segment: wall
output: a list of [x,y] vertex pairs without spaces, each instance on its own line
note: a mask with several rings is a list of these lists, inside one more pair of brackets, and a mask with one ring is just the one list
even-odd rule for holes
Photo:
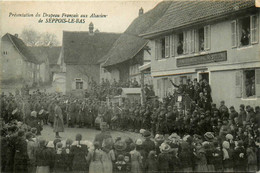
[[211,72],[211,79],[212,85],[211,83],[213,103],[214,101],[219,107],[220,105],[220,101],[224,100],[226,104],[228,107],[233,106],[235,107],[237,111],[239,110],[239,106],[240,104],[249,105],[254,107],[260,105],[260,101],[259,98],[254,98],[248,99],[244,98],[236,97],[236,88],[233,86],[236,86],[236,72],[238,72],[238,70],[231,70],[229,71],[225,71]]
[[[186,72],[195,72],[195,69],[203,67],[209,67],[207,68],[213,67],[220,70],[222,65],[228,65],[235,66],[232,68],[239,68],[241,64],[245,63],[250,62],[260,61],[259,57],[260,57],[259,51],[260,51],[259,47],[259,43],[245,47],[232,48],[231,25],[232,20],[227,20],[211,25],[211,43],[210,50],[199,53],[183,55],[160,60],[155,60],[155,53],[154,55],[155,47],[155,42],[153,39],[150,44],[153,44],[152,55],[152,76],[162,75],[167,74],[172,74]],[[227,51],[227,57],[228,57],[227,61],[197,65],[177,68],[176,63],[176,59],[180,58],[191,57],[195,55],[206,54],[211,53],[218,52],[221,51]],[[259,33],[260,27],[259,16],[258,12],[258,43],[260,40]]]
[[[23,57],[19,54],[17,50],[6,36],[5,35],[2,39],[1,50],[1,78],[2,80],[6,80],[15,79],[15,80],[19,79],[23,79],[28,83],[26,84],[32,85],[32,84],[34,80],[32,74],[35,73],[35,69],[32,64],[32,66],[30,66],[28,62],[24,61]],[[5,55],[4,56],[3,51],[7,51],[7,55]]]
[[[210,46],[210,50],[202,52],[172,57],[165,59],[155,60],[155,40],[151,40],[151,44],[153,45],[152,52],[151,70],[153,78],[154,78],[153,82],[156,94],[161,98],[165,96],[165,92],[167,89],[167,85],[162,82],[162,78],[168,78],[169,76],[178,84],[175,78],[186,75],[192,78],[197,78],[199,73],[204,71],[209,73],[209,82],[212,87],[212,92],[213,100],[219,107],[219,102],[224,99],[229,106],[233,105],[237,107],[241,104],[250,105],[255,106],[260,104],[259,98],[248,99],[244,98],[240,98],[236,97],[235,90],[236,85],[235,81],[236,77],[236,71],[246,69],[250,69],[260,67],[260,53],[259,55],[260,47],[260,37],[259,30],[260,32],[259,11],[258,13],[258,43],[243,47],[232,48],[231,25],[231,20],[224,21],[209,25],[211,26],[210,39],[211,37]],[[221,51],[227,51],[227,61],[220,62],[216,62],[204,64],[181,67],[176,67],[176,60],[188,57],[192,58],[192,57],[197,55],[208,54]]]
[[88,89],[88,84],[90,79],[93,77],[93,81],[94,80],[98,83],[99,83],[100,75],[100,70],[99,65],[66,65],[66,92],[69,92],[76,89],[75,79],[77,78],[81,78],[83,81],[83,89]]

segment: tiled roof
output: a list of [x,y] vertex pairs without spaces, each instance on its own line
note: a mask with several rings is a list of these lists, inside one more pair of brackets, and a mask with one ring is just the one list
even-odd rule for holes
[[3,38],[8,38],[10,41],[14,46],[20,54],[21,54],[25,61],[31,62],[34,63],[38,63],[38,62],[35,56],[34,55],[20,38],[17,37],[8,33],[6,33],[2,38],[3,41]]
[[41,46],[36,46],[34,47],[29,47],[31,51],[35,56],[40,63],[44,62],[46,57],[47,59],[48,57],[49,63],[50,65],[54,65],[57,64],[57,63],[61,49],[61,47],[57,46],[58,47]]
[[213,19],[217,17],[223,17],[238,11],[249,8],[254,7],[255,3],[255,0],[199,0],[173,0],[170,6],[163,16],[151,27],[141,35],[151,34],[181,27],[188,25],[193,24],[207,20]]
[[97,64],[100,59],[109,51],[115,41],[119,38],[120,34],[112,33],[95,32],[94,35],[90,35],[89,32],[77,32],[63,31],[63,40],[64,58],[64,62],[67,64]]
[[171,3],[171,2],[164,1],[164,2],[159,3],[156,7],[140,16],[135,19],[126,30],[114,44],[112,48],[109,52],[102,60],[106,60],[104,67],[106,67],[121,63],[128,60],[132,58],[145,46],[148,41],[138,35],[145,31],[150,27],[159,19],[160,19]]

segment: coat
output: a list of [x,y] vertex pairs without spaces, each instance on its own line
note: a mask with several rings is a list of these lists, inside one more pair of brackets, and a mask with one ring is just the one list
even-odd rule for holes
[[88,156],[88,149],[87,145],[80,144],[80,142],[76,141],[72,144],[70,151],[72,155],[73,159],[72,164],[72,169],[75,171],[87,171],[88,169],[88,165],[86,160],[87,154]]
[[247,165],[247,155],[246,151],[243,147],[239,147],[235,149],[234,152],[234,169],[238,171],[246,171]]
[[15,143],[15,147],[14,164],[14,173],[23,173],[28,171],[27,168],[28,165],[27,165],[29,158],[28,159],[27,148],[27,142],[21,137],[17,137],[17,139]]
[[55,112],[54,123],[54,127],[53,131],[56,132],[64,132],[64,127],[63,118],[62,111],[60,107],[61,106],[56,105],[54,110]]

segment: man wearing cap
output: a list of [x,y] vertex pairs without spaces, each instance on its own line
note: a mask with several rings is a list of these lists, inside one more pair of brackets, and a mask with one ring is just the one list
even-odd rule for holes
[[234,122],[234,118],[237,117],[238,117],[238,113],[235,109],[234,106],[232,106],[228,109],[230,109],[229,119],[233,122]]
[[59,101],[58,100],[55,102],[54,113],[55,113],[54,120],[54,128],[53,130],[56,134],[56,138],[62,138],[59,136],[59,132],[64,132],[64,127],[63,118],[62,111],[59,105]]
[[153,141],[150,139],[152,135],[149,131],[145,130],[147,131],[144,131],[143,136],[145,139],[142,145],[144,149],[146,158],[147,158],[148,155],[150,151],[155,150],[155,145],[154,141]]
[[242,103],[240,106],[240,112],[238,116],[238,120],[239,124],[245,124],[243,123],[247,120],[246,119],[247,114],[245,110],[245,107]]

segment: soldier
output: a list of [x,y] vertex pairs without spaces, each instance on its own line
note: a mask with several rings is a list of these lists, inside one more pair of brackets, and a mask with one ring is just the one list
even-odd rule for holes
[[55,115],[54,120],[54,128],[53,130],[56,134],[56,138],[62,138],[59,136],[59,132],[64,132],[64,127],[63,118],[62,111],[59,105],[60,104],[59,100],[56,100],[55,103],[54,111]]

